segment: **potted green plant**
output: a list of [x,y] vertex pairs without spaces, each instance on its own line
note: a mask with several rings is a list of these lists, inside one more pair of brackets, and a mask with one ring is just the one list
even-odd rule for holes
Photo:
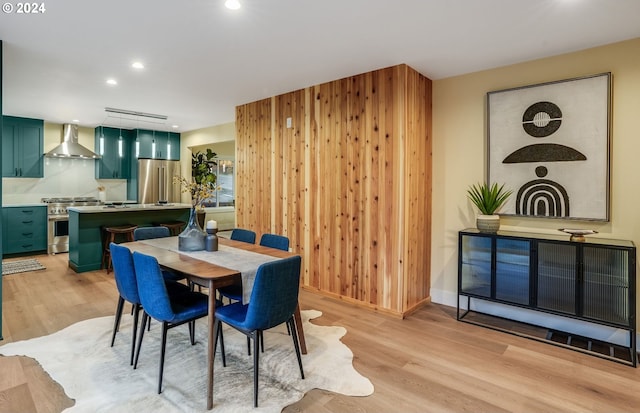
[[204,229],[205,212],[203,202],[214,195],[217,178],[213,168],[217,165],[216,159],[218,155],[209,148],[204,152],[199,151],[192,153],[192,177],[193,181],[196,185],[192,190],[192,199],[197,202],[196,208],[198,224]]
[[196,184],[203,185],[215,186],[217,176],[214,172],[214,168],[217,164],[216,160],[217,154],[207,147],[206,153],[198,151],[192,154],[192,177]]
[[505,189],[503,184],[499,186],[495,183],[491,184],[484,183],[482,184],[474,184],[467,190],[468,197],[478,209],[481,214],[477,216],[476,223],[478,229],[483,232],[497,232],[500,226],[500,217],[496,213],[505,203],[513,191]]

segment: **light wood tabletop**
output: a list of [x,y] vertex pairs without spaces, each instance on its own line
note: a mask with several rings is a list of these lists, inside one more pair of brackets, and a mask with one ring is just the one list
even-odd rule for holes
[[[184,274],[189,281],[209,289],[208,321],[208,373],[207,396],[207,409],[213,409],[214,359],[214,335],[215,305],[215,293],[216,289],[239,282],[241,278],[240,272],[234,269],[221,266],[189,256],[183,253],[151,245],[142,241],[137,241],[120,244],[131,250],[155,257],[161,267]],[[231,247],[279,258],[287,258],[297,254],[268,247],[218,237],[220,245]],[[294,315],[302,353],[306,354],[307,352],[299,304]]]

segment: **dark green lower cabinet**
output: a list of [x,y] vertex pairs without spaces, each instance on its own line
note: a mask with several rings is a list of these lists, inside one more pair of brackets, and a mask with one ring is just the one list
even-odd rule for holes
[[47,210],[45,206],[32,206],[30,207],[6,207],[2,208],[3,223],[3,256],[10,254],[25,254],[43,251],[47,249]]
[[150,226],[157,222],[188,221],[190,213],[190,207],[149,211],[125,209],[108,212],[78,212],[73,210],[69,210],[69,267],[78,273],[100,269],[101,265],[103,249],[102,227],[109,226],[129,225]]

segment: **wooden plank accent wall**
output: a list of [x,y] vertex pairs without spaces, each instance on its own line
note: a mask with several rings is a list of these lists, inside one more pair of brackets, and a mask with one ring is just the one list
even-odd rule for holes
[[272,172],[271,147],[271,103],[269,99],[244,105],[245,111],[237,111],[236,123],[238,130],[238,136],[243,137],[236,142],[236,169],[243,172],[237,172],[236,195],[236,222],[251,223],[246,225],[259,232],[269,232],[271,219],[270,209],[271,201]]
[[403,317],[429,299],[430,276],[431,180],[431,81],[406,65],[400,65],[318,85],[236,107],[237,225],[261,233],[269,232],[283,234],[289,237],[292,250],[303,256],[302,284],[304,288]]

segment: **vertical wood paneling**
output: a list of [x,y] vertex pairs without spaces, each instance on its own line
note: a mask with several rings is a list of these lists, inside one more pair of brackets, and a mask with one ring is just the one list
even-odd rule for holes
[[414,138],[406,140],[406,157],[408,161],[405,170],[406,216],[406,253],[405,258],[407,287],[404,299],[404,306],[409,308],[418,303],[429,291],[429,278],[423,275],[429,273],[430,267],[430,255],[421,260],[422,252],[430,250],[430,237],[425,238],[421,232],[425,228],[430,228],[430,199],[426,194],[431,194],[431,181],[428,176],[431,165],[431,138],[430,134],[431,114],[431,86],[428,80],[406,66],[406,104],[408,116],[405,117],[405,127],[406,135]]
[[[431,81],[404,64],[393,67],[330,82],[237,107],[237,151],[238,173],[237,215],[238,225],[260,233],[271,231],[289,236],[293,250],[303,256],[302,283],[304,287],[392,313],[404,315],[429,297],[431,160]],[[286,128],[286,119],[291,117],[292,127]],[[256,183],[268,186],[258,189]]]
[[[315,247],[316,243],[312,226],[315,222],[314,216],[316,209],[316,205],[311,199],[317,200],[318,196],[311,190],[317,187],[317,180],[313,173],[317,164],[316,159],[311,157],[311,152],[316,146],[313,137],[318,135],[315,129],[315,122],[312,123],[312,106],[311,106],[313,90],[307,87],[304,92],[304,158],[302,167],[306,178],[302,184],[304,192],[304,201],[303,222],[304,230],[300,248],[304,251],[303,256],[306,257],[308,262],[317,262],[318,254]],[[312,286],[317,285],[318,275],[319,274],[317,266],[306,265],[301,273],[303,278],[302,285]]]
[[[307,178],[305,164],[305,91],[302,90],[274,97],[274,134],[273,138],[275,145],[274,162],[278,164],[274,174],[275,178],[276,193],[274,208],[277,212],[273,228],[273,232],[288,236],[290,240],[290,246],[298,252],[304,254],[306,249],[303,241],[305,228],[305,188]],[[287,118],[291,118],[291,127],[287,127]]]
[[[281,222],[280,215],[283,211],[278,208],[277,200],[282,198],[282,192],[281,179],[283,168],[282,159],[278,159],[278,154],[281,154],[281,150],[278,150],[282,143],[282,137],[278,130],[278,126],[275,105],[278,97],[271,97],[271,103],[272,107],[270,124],[271,128],[270,152],[271,182],[269,187],[271,188],[271,200],[270,209],[271,213],[269,229],[265,232],[274,233],[278,232],[277,224]],[[257,236],[258,243],[261,236],[259,232]]]
[[236,194],[236,220],[239,227],[251,229],[257,232],[266,232],[270,231],[271,212],[271,99],[267,99],[247,104],[236,108],[236,127],[237,131],[236,144],[237,179]]
[[386,69],[381,72],[379,100],[380,110],[384,110],[382,128],[384,132],[381,157],[381,191],[380,195],[381,213],[379,219],[383,226],[380,232],[381,239],[380,255],[383,260],[378,278],[378,289],[379,305],[384,308],[392,308],[391,302],[392,290],[391,278],[394,271],[393,265],[397,257],[395,257],[391,233],[393,226],[393,218],[396,213],[397,203],[393,200],[397,199],[398,193],[394,191],[394,172],[396,168],[395,155],[397,151],[395,147],[394,112],[394,101],[388,98],[394,89],[394,76],[392,70]]

